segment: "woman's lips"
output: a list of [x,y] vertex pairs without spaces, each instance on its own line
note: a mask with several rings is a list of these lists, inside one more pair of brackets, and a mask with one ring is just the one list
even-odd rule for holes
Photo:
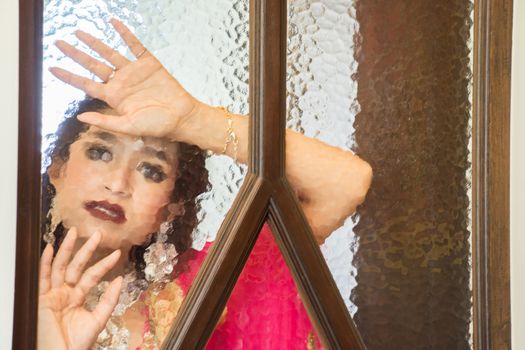
[[126,222],[125,212],[122,207],[117,204],[113,204],[106,201],[89,201],[84,204],[84,208],[93,216],[100,219],[113,222],[117,224],[121,224]]

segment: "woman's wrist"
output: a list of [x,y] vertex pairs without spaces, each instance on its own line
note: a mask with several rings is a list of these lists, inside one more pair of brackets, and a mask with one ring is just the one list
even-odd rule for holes
[[[170,138],[175,141],[179,142],[183,142],[193,144],[193,137],[199,130],[206,119],[207,114],[209,114],[212,107],[201,102],[197,101],[194,106],[190,113],[179,119],[175,126],[175,128],[170,134]],[[176,115],[176,108],[173,108],[173,114]]]
[[220,153],[219,148],[223,145],[227,129],[226,124],[225,112],[221,108],[215,107],[199,102],[198,102],[193,110],[177,124],[177,127],[173,134],[172,139],[179,142],[183,142],[196,145],[200,148],[213,151],[215,153]]
[[179,123],[172,137],[174,141],[182,142],[195,145],[204,150],[208,150],[216,154],[225,154],[233,158],[242,163],[246,162],[247,149],[248,121],[246,117],[233,114],[229,112],[223,107],[215,107],[202,103],[198,103],[192,112]]

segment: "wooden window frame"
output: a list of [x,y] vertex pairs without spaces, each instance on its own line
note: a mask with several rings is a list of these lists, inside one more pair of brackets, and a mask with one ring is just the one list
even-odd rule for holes
[[[221,227],[216,240],[185,300],[164,347],[178,349],[200,349],[205,347],[264,223],[268,221],[300,292],[308,313],[327,349],[365,349],[364,345],[350,317],[284,173],[284,136],[286,113],[286,58],[287,2],[280,0],[250,0],[250,147],[249,172],[232,207]],[[512,0],[475,0],[474,43],[473,137],[473,269],[474,349],[510,349],[509,171],[510,105],[510,76],[512,21]],[[20,21],[19,125],[16,271],[13,334],[13,349],[36,349],[38,269],[40,246],[40,227],[40,199],[41,185],[40,172],[43,0],[19,0]]]
[[511,349],[510,288],[510,123],[510,107],[513,0],[475,0],[474,30],[473,107],[473,174],[472,178],[473,200],[473,253],[472,262],[473,284],[473,310],[474,328],[473,341],[475,349]]

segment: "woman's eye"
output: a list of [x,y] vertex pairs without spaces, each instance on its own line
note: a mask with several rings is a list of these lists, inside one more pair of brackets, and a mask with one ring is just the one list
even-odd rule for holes
[[166,175],[159,166],[156,166],[145,162],[138,165],[137,169],[145,178],[153,181],[154,182],[159,183],[163,181],[167,176]]
[[88,148],[86,153],[88,158],[92,160],[101,160],[105,162],[108,162],[112,160],[112,154],[107,148],[103,147],[97,147],[92,147]]

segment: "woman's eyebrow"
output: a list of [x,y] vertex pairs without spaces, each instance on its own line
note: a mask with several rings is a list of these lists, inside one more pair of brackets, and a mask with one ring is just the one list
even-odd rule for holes
[[103,131],[95,131],[97,132],[93,132],[93,136],[107,142],[114,143],[116,143],[117,140],[117,136],[111,133]]
[[158,150],[150,146],[143,146],[145,147],[141,148],[141,152],[165,162],[167,162],[168,161],[167,156],[165,152],[161,150]]

